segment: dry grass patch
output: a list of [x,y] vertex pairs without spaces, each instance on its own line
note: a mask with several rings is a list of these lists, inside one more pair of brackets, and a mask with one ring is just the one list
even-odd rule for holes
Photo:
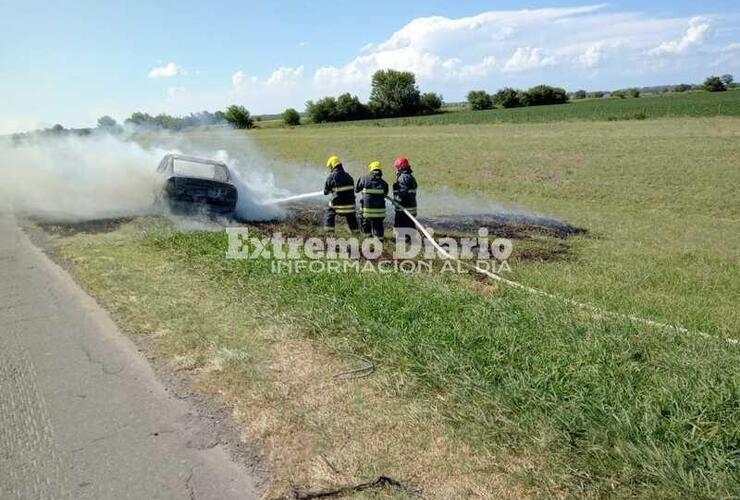
[[[379,475],[387,475],[399,479],[427,498],[518,498],[530,496],[531,492],[511,481],[511,476],[535,472],[537,460],[532,457],[496,457],[482,454],[450,437],[437,417],[433,405],[399,399],[388,395],[388,389],[394,385],[394,375],[383,370],[382,363],[371,377],[338,381],[336,374],[355,368],[351,358],[344,359],[341,354],[329,353],[307,340],[296,340],[274,331],[266,375],[267,384],[252,384],[245,380],[230,399],[235,408],[235,414],[251,435],[259,437],[268,447],[275,477],[270,494],[281,494],[294,486],[327,487],[360,482]],[[217,388],[219,378],[216,374],[209,383]]]

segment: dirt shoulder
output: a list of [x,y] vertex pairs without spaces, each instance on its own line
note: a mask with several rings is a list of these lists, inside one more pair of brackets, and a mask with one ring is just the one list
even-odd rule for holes
[[[220,445],[227,449],[232,460],[243,467],[256,487],[258,493],[265,493],[270,476],[268,465],[263,452],[257,442],[244,433],[240,425],[236,422],[222,397],[215,393],[207,394],[194,388],[195,378],[193,374],[187,371],[174,369],[156,349],[156,339],[150,335],[139,335],[131,331],[124,318],[113,314],[114,320],[119,328],[133,341],[138,351],[144,355],[156,375],[157,379],[171,395],[187,404],[190,409],[185,424],[191,434],[192,441],[188,445],[198,449],[210,449]],[[28,219],[20,221],[21,227],[33,244],[86,288],[86,291],[99,301],[104,307],[108,305],[99,300],[94,288],[86,286],[78,267],[73,260],[59,251],[59,235],[54,235]],[[85,230],[100,234],[114,230],[122,224],[131,222],[131,219],[118,219],[84,225]]]

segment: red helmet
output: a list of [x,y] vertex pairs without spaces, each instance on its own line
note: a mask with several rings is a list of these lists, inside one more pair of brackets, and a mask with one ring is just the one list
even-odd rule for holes
[[404,168],[408,168],[409,166],[409,162],[408,158],[404,157],[400,157],[395,161],[394,165],[395,169],[399,170]]

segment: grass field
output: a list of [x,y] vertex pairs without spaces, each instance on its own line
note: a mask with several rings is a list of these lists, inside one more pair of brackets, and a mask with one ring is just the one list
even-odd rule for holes
[[[377,120],[366,120],[350,122],[326,124],[309,124],[310,127],[375,126],[383,127],[421,125],[558,122],[563,121],[602,121],[639,120],[672,117],[704,117],[723,116],[740,117],[740,89],[717,93],[699,92],[675,93],[621,99],[611,98],[576,100],[564,105],[541,106],[509,109],[498,109],[482,111],[472,111],[464,109],[444,112],[438,115]],[[258,123],[258,126],[266,128],[280,126],[280,121]]]
[[[598,318],[558,302],[514,290],[484,285],[467,275],[273,275],[267,261],[226,261],[226,235],[206,232],[184,233],[158,221],[137,221],[106,233],[57,233],[62,255],[74,262],[82,280],[132,332],[152,335],[171,364],[202,374],[203,388],[223,394],[249,429],[269,445],[278,474],[273,492],[284,492],[288,484],[338,483],[384,474],[401,478],[433,498],[553,496],[732,497],[740,488],[740,348],[721,340],[663,331],[623,320]],[[245,136],[216,131],[190,138],[230,151],[236,157],[255,140],[270,156],[320,166],[329,154],[340,153],[355,175],[376,157],[387,164],[398,154],[410,156],[423,190],[451,188],[460,202],[478,206],[499,203],[565,219],[590,231],[568,241],[565,255],[549,261],[516,261],[511,277],[529,285],[612,310],[685,326],[718,337],[740,338],[740,198],[736,187],[740,184],[740,119],[717,117],[629,121],[526,124],[299,128],[252,131]],[[373,377],[340,385],[330,377],[342,363],[342,352],[372,357],[380,369]],[[426,196],[426,204],[449,198]]]
[[[378,158],[388,166],[397,155],[409,155],[425,188],[449,187],[464,195],[458,204],[501,203],[560,218],[590,230],[593,237],[577,240],[575,259],[528,265],[513,270],[516,279],[580,300],[596,303],[624,313],[635,313],[723,336],[738,336],[740,329],[736,279],[740,276],[740,203],[736,187],[740,181],[737,119],[680,119],[632,122],[522,125],[374,128],[340,127],[324,129],[257,131],[251,135],[266,149],[285,158],[320,165],[330,153],[339,153],[360,173],[363,164]],[[426,210],[445,210],[436,206]]]

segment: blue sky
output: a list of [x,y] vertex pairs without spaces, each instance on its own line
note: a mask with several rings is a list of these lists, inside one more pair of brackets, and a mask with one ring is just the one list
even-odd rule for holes
[[436,1],[375,1],[371,2],[285,1],[188,1],[128,2],[0,0],[0,134],[59,122],[69,126],[93,125],[98,115],[109,114],[120,119],[137,110],[180,114],[204,109],[215,110],[231,103],[244,104],[255,113],[278,112],[288,106],[301,108],[306,99],[348,91],[367,97],[371,72],[382,67],[414,70],[423,90],[442,92],[447,100],[460,100],[472,88],[524,87],[545,82],[575,90],[700,81],[709,74],[735,73],[740,78],[740,4],[729,1],[701,2],[675,1],[591,3],[586,2]]

